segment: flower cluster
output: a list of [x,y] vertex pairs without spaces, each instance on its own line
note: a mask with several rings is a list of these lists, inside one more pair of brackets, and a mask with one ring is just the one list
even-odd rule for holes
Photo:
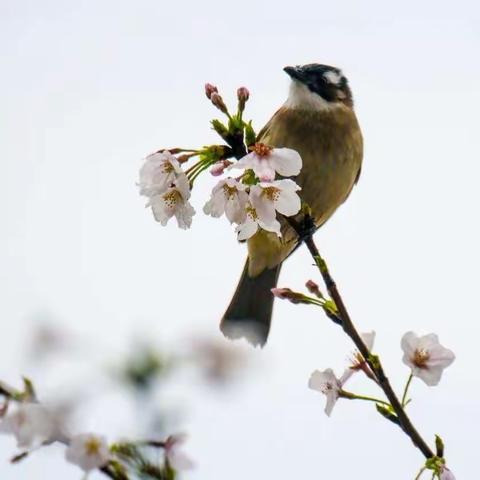
[[[153,472],[157,472],[159,476],[151,474],[148,478],[174,478],[175,470],[184,470],[192,468],[193,464],[189,458],[183,453],[182,446],[185,440],[185,435],[175,435],[168,437],[166,441],[155,441],[115,444],[109,445],[105,437],[92,433],[83,433],[71,435],[65,425],[64,420],[56,409],[39,403],[27,388],[25,392],[19,392],[1,382],[0,392],[6,399],[0,410],[0,433],[11,435],[16,439],[17,446],[22,451],[13,458],[11,462],[18,462],[39,448],[57,442],[66,445],[65,459],[83,470],[86,476],[93,470],[100,469],[111,478],[121,480],[126,480],[130,478],[128,474],[131,470],[143,478],[139,466],[143,469],[149,469]],[[141,453],[138,448],[142,446],[164,449],[164,466],[159,466],[149,463],[148,458]],[[9,404],[12,399],[18,404],[11,410]],[[169,476],[164,472],[170,472]]]
[[[250,123],[245,123],[241,117],[249,94],[245,86],[238,89],[238,111],[235,116],[231,116],[217,88],[207,83],[205,91],[212,104],[229,118],[228,128],[215,119],[212,123],[215,129],[226,141],[233,136],[240,135],[246,152],[238,161],[233,162],[228,159],[236,155],[228,145],[206,147],[200,150],[175,149],[160,151],[147,157],[140,171],[139,187],[141,195],[148,197],[147,206],[151,207],[155,219],[164,226],[175,215],[179,227],[185,229],[190,228],[195,211],[190,203],[191,189],[196,178],[204,171],[209,169],[211,174],[216,177],[224,175],[212,189],[211,196],[203,208],[204,213],[215,218],[225,215],[231,224],[235,224],[239,240],[246,240],[261,229],[281,235],[281,225],[276,214],[289,217],[298,213],[301,207],[301,200],[298,194],[300,188],[291,178],[299,174],[302,164],[301,156],[294,150],[286,148],[275,148],[255,141],[255,135]],[[182,164],[195,157],[199,157],[199,161],[186,170],[182,169]],[[232,176],[233,170],[244,170],[237,176]],[[173,153],[182,153],[178,157]]]

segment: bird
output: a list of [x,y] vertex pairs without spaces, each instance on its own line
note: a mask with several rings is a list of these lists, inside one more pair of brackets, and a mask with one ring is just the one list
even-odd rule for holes
[[[288,66],[283,69],[291,79],[288,98],[257,135],[256,141],[277,148],[285,147],[296,150],[301,156],[303,163],[302,170],[294,179],[301,188],[300,195],[304,203],[309,207],[314,230],[320,228],[347,198],[360,177],[363,155],[363,137],[354,109],[353,97],[347,78],[339,68],[327,65],[313,63],[300,66]],[[282,264],[301,243],[299,236],[289,223],[283,219],[280,238],[274,233],[260,230],[248,240],[248,255],[242,275],[232,299],[221,321],[220,328],[224,335],[231,339],[244,338],[254,346],[264,346],[269,335],[274,297],[270,289],[276,287]],[[305,217],[305,213],[300,213],[293,219],[300,223]]]

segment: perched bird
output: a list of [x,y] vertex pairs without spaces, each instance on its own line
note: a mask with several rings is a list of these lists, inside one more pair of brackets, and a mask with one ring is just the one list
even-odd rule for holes
[[[347,198],[360,175],[363,153],[363,141],[359,125],[353,109],[353,97],[346,78],[339,68],[318,64],[310,64],[302,66],[285,67],[284,71],[292,78],[288,99],[259,133],[256,141],[275,147],[287,147],[298,151],[303,161],[302,171],[294,180],[301,186],[300,197],[311,209],[311,216],[317,229],[321,227]],[[276,286],[282,262],[295,250],[299,243],[299,237],[285,219],[282,223],[282,238],[271,232],[260,230],[248,240],[248,257],[237,289],[220,325],[221,330],[227,337],[234,338],[244,337],[254,345],[265,345],[269,333],[273,304],[272,288]],[[294,220],[302,221],[302,214],[298,214]]]

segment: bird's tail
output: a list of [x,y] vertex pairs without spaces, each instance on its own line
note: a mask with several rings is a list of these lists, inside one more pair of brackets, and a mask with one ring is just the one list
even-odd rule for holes
[[254,346],[260,345],[261,346],[265,345],[269,334],[274,297],[270,290],[276,286],[281,267],[281,263],[272,269],[266,269],[259,275],[255,277],[250,277],[248,273],[248,258],[236,290],[231,302],[221,321],[220,328],[223,333],[226,337],[234,339],[244,337]]

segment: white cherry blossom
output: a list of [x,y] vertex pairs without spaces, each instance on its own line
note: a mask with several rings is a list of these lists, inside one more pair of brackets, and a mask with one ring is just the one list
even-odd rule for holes
[[44,443],[52,440],[56,432],[56,423],[54,418],[52,412],[45,407],[36,403],[21,403],[13,412],[6,415],[0,422],[0,433],[12,434],[16,437],[18,447],[29,449],[37,447]]
[[[342,376],[343,384],[356,372],[360,371],[360,370],[364,371],[367,375],[371,376],[371,371],[361,353],[357,349],[353,354],[351,361],[351,363]],[[360,336],[368,350],[371,351],[373,347],[375,338],[375,331],[362,333]]]
[[233,168],[252,169],[257,177],[262,181],[269,181],[274,180],[276,172],[282,176],[287,177],[294,176],[299,174],[302,166],[302,160],[298,152],[292,149],[286,148],[274,148],[261,143],[258,143],[251,147],[251,152],[242,158],[231,167]]
[[172,217],[176,217],[179,228],[184,229],[190,228],[192,222],[192,218],[195,213],[194,209],[188,200],[190,197],[190,189],[188,179],[184,176],[178,176],[172,184],[163,193],[151,196],[147,206],[151,206],[155,219],[165,226]]
[[244,222],[246,217],[246,205],[248,200],[248,196],[245,185],[232,178],[227,178],[219,181],[212,191],[211,198],[205,205],[203,210],[208,215],[217,218],[225,213],[230,223],[235,223],[239,224]]
[[176,179],[185,175],[176,157],[168,151],[164,151],[155,153],[146,157],[144,165],[140,168],[139,181],[140,194],[149,197],[165,192]]
[[326,396],[327,400],[325,410],[325,412],[329,417],[342,391],[343,384],[345,383],[346,379],[342,378],[338,379],[335,375],[332,369],[329,368],[324,371],[315,370],[311,375],[308,384],[308,388],[321,392]]
[[410,367],[413,375],[418,377],[424,381],[428,386],[434,386],[438,384],[441,378],[444,369],[450,365],[454,361],[455,357],[454,353],[440,344],[437,335],[432,333],[424,336],[419,337],[413,332],[408,332],[402,337],[401,346],[404,353],[403,362]]
[[69,462],[78,466],[87,473],[92,470],[99,468],[107,464],[110,459],[110,454],[108,445],[106,441],[105,437],[90,433],[76,435],[72,438],[68,447],[65,453],[66,460]]
[[246,215],[245,220],[237,226],[236,231],[237,232],[239,241],[246,240],[251,237],[261,228],[267,231],[276,233],[280,238],[281,234],[281,225],[275,218],[271,221],[267,223],[261,218],[256,210],[249,201],[245,207]]
[[255,209],[261,221],[267,224],[271,224],[276,219],[276,211],[288,217],[297,214],[301,207],[301,200],[299,196],[296,192],[302,189],[292,180],[286,179],[269,182],[262,182],[256,185],[250,186],[250,202]]

